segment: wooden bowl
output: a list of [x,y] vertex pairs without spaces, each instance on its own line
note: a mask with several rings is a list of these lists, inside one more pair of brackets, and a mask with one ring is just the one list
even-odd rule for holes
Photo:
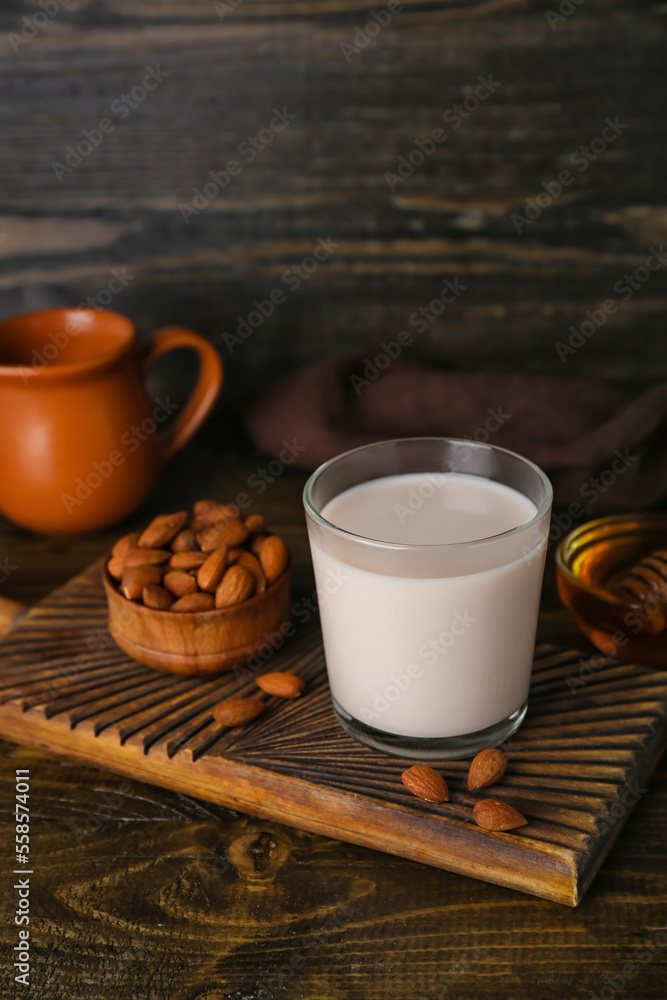
[[119,592],[104,565],[102,574],[109,610],[109,628],[116,643],[133,659],[162,671],[184,675],[202,675],[228,671],[244,663],[251,655],[270,642],[270,635],[289,623],[291,616],[290,589],[291,564],[263,593],[231,607],[202,612],[175,612],[153,609],[127,599]]

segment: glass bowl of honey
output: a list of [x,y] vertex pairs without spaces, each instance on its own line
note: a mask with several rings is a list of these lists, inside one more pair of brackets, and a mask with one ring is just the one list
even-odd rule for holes
[[584,634],[607,656],[651,667],[667,669],[667,514],[643,513],[610,516],[593,520],[577,528],[563,539],[556,554],[557,582],[560,599],[571,611]]

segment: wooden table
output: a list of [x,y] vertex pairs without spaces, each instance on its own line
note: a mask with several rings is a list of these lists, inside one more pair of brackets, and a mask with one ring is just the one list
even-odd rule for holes
[[[667,766],[661,765],[580,907],[575,910],[397,858],[265,822],[37,751],[5,743],[0,744],[3,867],[1,939],[6,946],[0,978],[0,999],[32,995],[43,1000],[214,1000],[282,997],[286,1000],[401,1000],[565,998],[664,998],[667,956],[667,886],[664,833],[667,810]],[[232,499],[267,460],[252,452],[232,418],[217,416],[165,473],[151,503],[130,523],[139,525],[160,509],[184,507],[201,495]],[[101,554],[120,530],[72,541],[35,538],[5,523],[0,528],[0,562],[7,556],[11,570],[0,593],[31,604]],[[8,956],[17,941],[12,884],[14,772],[18,767],[31,770],[31,989],[14,985]],[[293,549],[296,565],[294,594],[307,593],[310,565],[300,497],[305,475],[287,470],[254,500]],[[582,643],[564,611],[559,609],[549,568],[539,635],[543,640]]]

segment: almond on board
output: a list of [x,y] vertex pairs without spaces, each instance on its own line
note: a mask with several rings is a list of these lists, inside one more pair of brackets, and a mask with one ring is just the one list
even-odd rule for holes
[[449,790],[443,777],[429,765],[414,765],[402,773],[401,778],[402,782],[413,794],[422,799],[432,802],[446,802],[450,800]]
[[482,751],[476,755],[470,766],[468,776],[468,790],[473,791],[491,786],[501,780],[505,773],[507,765],[507,757],[504,752],[496,748],[491,748]]
[[493,799],[482,799],[474,806],[473,815],[476,825],[492,831],[508,831],[526,825],[528,821],[523,815],[507,802]]
[[301,677],[292,673],[275,671],[267,673],[256,678],[256,683],[259,688],[265,692],[273,696],[289,699],[295,698],[301,695],[306,686],[305,680]]
[[215,720],[219,725],[232,727],[245,724],[257,718],[266,708],[266,703],[260,699],[250,698],[229,698],[215,706],[212,713]]

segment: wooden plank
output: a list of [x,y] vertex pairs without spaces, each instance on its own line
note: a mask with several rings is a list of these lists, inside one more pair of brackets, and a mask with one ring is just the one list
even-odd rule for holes
[[[3,736],[252,814],[517,889],[573,906],[577,905],[637,799],[631,788],[645,783],[667,740],[667,674],[636,668],[634,698],[610,710],[607,697],[597,698],[596,684],[604,688],[604,669],[589,681],[585,700],[572,697],[568,709],[557,686],[555,712],[549,715],[546,697],[507,747],[510,759],[506,781],[493,790],[495,796],[516,803],[530,823],[514,833],[496,834],[478,828],[471,819],[476,798],[467,791],[465,762],[438,765],[450,785],[451,802],[437,806],[410,796],[399,780],[407,762],[356,743],[338,726],[331,708],[318,627],[302,630],[285,652],[285,663],[308,679],[308,691],[297,703],[271,699],[269,710],[249,728],[222,731],[212,722],[211,707],[223,697],[252,688],[252,677],[238,681],[233,673],[207,679],[160,675],[125,658],[118,663],[118,683],[111,682],[108,669],[98,675],[95,658],[108,659],[108,648],[92,649],[68,686],[36,699],[31,676],[22,686],[13,675],[0,715]],[[33,657],[44,666],[66,664],[59,655],[61,627],[71,651],[72,636],[78,633],[82,649],[106,608],[98,562],[28,613],[6,642],[28,663],[32,643],[58,608],[62,626],[52,627],[49,651],[40,642]],[[538,680],[546,667],[551,677],[559,670],[558,653],[551,647],[537,651]],[[91,611],[81,620],[77,615],[77,594],[85,594]],[[559,666],[563,675],[571,668],[572,652],[564,652]],[[612,753],[608,742],[596,743],[598,734],[616,739]],[[587,735],[572,747],[572,733]],[[278,652],[270,665],[284,662]]]
[[[664,1000],[667,950],[661,946],[667,895],[664,831],[667,820],[667,760],[665,756],[580,907],[574,909],[387,854],[291,828],[33,748],[0,741],[0,830],[6,842],[13,842],[14,769],[31,770],[31,854],[38,879],[34,885],[38,916],[31,939],[34,990],[41,1000],[139,997],[143,1000],[218,1000],[215,993],[236,997],[261,996],[267,985],[281,998],[299,996],[353,1000],[472,997],[482,1000],[558,1000],[600,993],[629,961],[638,973],[623,994]],[[226,417],[224,433],[212,421],[164,475],[153,499],[123,531],[142,528],[154,513],[185,508],[201,495],[232,499],[266,458],[241,450],[239,425]],[[2,522],[0,556],[17,568],[1,590],[31,605],[110,548],[121,528],[98,536],[54,541],[22,532]],[[313,593],[300,497],[305,477],[287,470],[255,503],[288,540],[295,558],[294,601]],[[540,638],[575,651],[583,641],[568,611],[558,606],[553,566],[547,567]],[[586,748],[584,736],[530,744],[531,752],[541,757],[567,746],[580,753]],[[629,734],[599,740],[615,763],[618,753],[641,745]],[[587,794],[564,789],[549,794],[588,810]],[[0,935],[8,954],[16,943],[14,923],[6,919]],[[613,804],[617,787],[596,782],[592,793],[612,791],[601,811]],[[355,767],[355,755],[339,749],[340,765]],[[8,915],[17,905],[9,887],[2,895]],[[655,946],[652,962],[636,961],[647,946]],[[468,764],[460,762],[451,777],[461,779]],[[515,775],[505,781],[525,789],[525,781]],[[521,748],[515,734],[512,750],[518,760]],[[554,684],[569,695],[563,678]],[[281,743],[290,735],[281,727]]]
[[[666,27],[661,4],[638,5],[628,0],[589,0],[552,31],[543,0],[406,0],[403,11],[348,63],[341,49],[369,19],[369,9],[355,0],[246,0],[221,21],[209,0],[134,3],[111,0],[101,10],[70,4],[14,53],[9,46],[1,70],[8,100],[0,114],[4,171],[0,205],[0,306],[3,316],[48,304],[77,303],[106,289],[114,268],[125,267],[131,278],[111,306],[137,319],[144,333],[162,323],[191,324],[219,345],[233,374],[225,388],[226,399],[241,400],[248,390],[289,369],[341,349],[367,350],[404,329],[412,312],[438,295],[443,279],[459,277],[468,288],[420,334],[409,351],[464,370],[486,368],[643,380],[667,377],[662,338],[667,274],[663,267],[563,366],[553,346],[614,292],[612,287],[664,240],[665,212],[662,78]],[[275,104],[298,117],[187,225],[178,209],[234,156],[240,143],[265,125]],[[159,63],[170,75],[124,119],[114,116],[115,129],[73,172],[58,180],[51,165],[106,115],[113,101],[142,81],[146,66]],[[503,83],[411,176],[391,190],[384,176],[443,120],[443,113],[470,95],[480,75]],[[599,136],[608,116],[629,126],[603,153],[573,169],[574,183],[519,233],[511,218],[571,164],[570,156]],[[276,287],[288,293],[285,302],[264,320],[249,349],[229,351],[222,336]],[[317,238],[330,235],[339,245],[329,260],[292,292],[282,274],[311,254]],[[20,30],[26,10],[12,3],[0,10],[0,29],[5,36]]]

